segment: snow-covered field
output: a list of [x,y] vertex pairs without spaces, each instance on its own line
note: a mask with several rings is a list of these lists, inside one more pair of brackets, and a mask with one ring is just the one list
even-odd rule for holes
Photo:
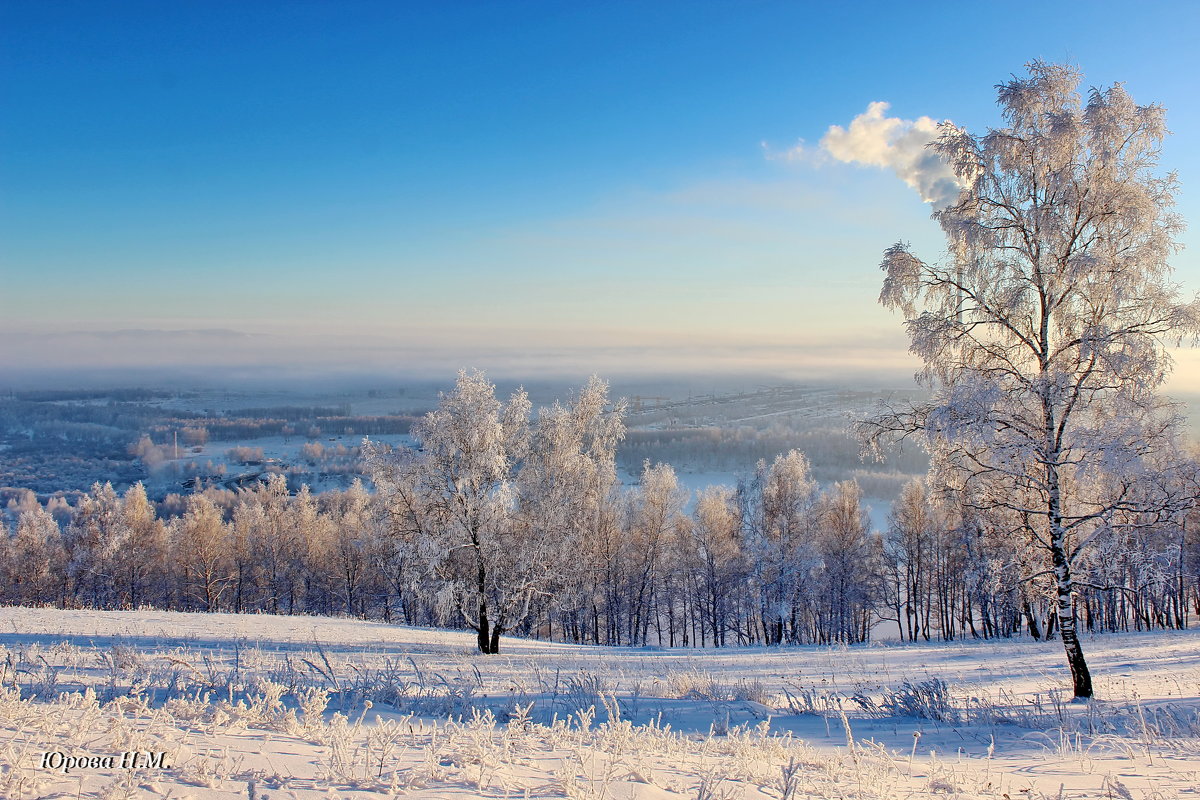
[[[605,648],[505,639],[499,656],[478,656],[470,635],[322,617],[0,609],[0,797],[186,797],[315,798],[341,797],[804,798],[1183,798],[1200,796],[1200,632],[1109,635],[1085,640],[1100,698],[1086,705],[1065,702],[1066,673],[1060,644],[1025,641],[936,644],[687,650]],[[161,762],[122,769],[122,753],[162,753]],[[101,761],[67,770],[74,757]]]

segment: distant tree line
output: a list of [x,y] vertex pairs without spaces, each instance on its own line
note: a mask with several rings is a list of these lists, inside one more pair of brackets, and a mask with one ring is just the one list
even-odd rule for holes
[[310,420],[317,417],[344,416],[349,416],[351,412],[350,404],[344,403],[337,406],[295,406],[291,405],[234,409],[227,412],[225,416],[232,418],[268,418],[288,420]]
[[[74,423],[95,425],[126,432],[119,435],[127,437],[130,430],[143,430],[164,417],[163,410],[156,407],[135,402],[123,402],[111,401],[105,403],[37,401],[18,395],[18,399],[0,399],[0,433],[19,435],[27,432],[31,426],[38,424]],[[184,412],[171,412],[184,425],[204,415]]]
[[[366,446],[364,455],[376,492],[357,482],[346,491],[290,493],[283,475],[248,490],[207,490],[154,505],[139,483],[121,495],[109,485],[95,485],[71,508],[46,509],[29,495],[10,502],[6,535],[0,537],[0,602],[83,607],[354,615],[410,624],[464,627],[477,631],[481,651],[494,652],[503,633],[608,645],[716,646],[746,644],[862,642],[883,626],[911,640],[1054,635],[1057,622],[1052,566],[1022,519],[999,507],[986,512],[916,478],[895,502],[886,531],[872,531],[854,480],[818,487],[806,456],[794,449],[764,461],[735,487],[712,487],[691,499],[669,465],[644,463],[639,484],[625,487],[617,481],[614,450],[624,434],[620,405],[609,404],[606,385],[594,379],[570,402],[533,413],[523,392],[502,403],[483,376],[462,374],[455,389],[412,430],[420,449]],[[1200,607],[1200,513],[1191,511],[1151,520],[1111,518],[1077,582],[1075,607],[1081,627],[1096,631],[1185,627]]]
[[120,403],[136,403],[172,397],[172,393],[162,390],[138,387],[129,388],[95,389],[29,390],[12,392],[11,396],[15,399],[32,402],[51,402],[55,403],[93,401],[99,400],[112,401]]
[[358,436],[407,434],[416,418],[409,415],[360,416],[334,414],[336,415],[292,418],[213,417],[170,419],[159,422],[149,428],[151,440],[159,444],[169,444],[176,433],[190,443],[201,444],[210,441],[237,442],[269,437],[298,435],[309,438],[316,438],[325,435],[349,435]]

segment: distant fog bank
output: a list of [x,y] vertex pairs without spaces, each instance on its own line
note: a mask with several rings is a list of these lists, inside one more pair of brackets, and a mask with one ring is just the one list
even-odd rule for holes
[[450,382],[460,368],[482,368],[495,380],[543,380],[573,384],[593,373],[617,383],[658,385],[662,380],[696,384],[696,391],[722,390],[782,381],[874,387],[911,384],[916,365],[903,349],[884,341],[742,344],[646,341],[600,345],[558,341],[559,337],[527,335],[524,342],[484,343],[430,341],[415,334],[388,337],[291,335],[209,328],[174,330],[136,329],[51,333],[9,332],[0,337],[0,391],[61,388],[168,387],[331,389],[338,386],[367,387],[384,380]]

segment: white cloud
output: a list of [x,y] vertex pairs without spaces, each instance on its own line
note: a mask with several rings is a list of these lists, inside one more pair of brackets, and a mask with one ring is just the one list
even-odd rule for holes
[[[949,165],[926,146],[938,136],[937,122],[925,115],[914,121],[885,116],[890,104],[883,102],[873,102],[845,128],[835,125],[829,127],[820,144],[824,152],[841,162],[861,164],[889,169],[920,193],[922,199],[939,207],[947,205],[958,196],[959,184]],[[797,157],[809,149],[798,146]]]
[[819,148],[814,148],[802,138],[793,147],[781,151],[773,149],[768,142],[763,141],[761,145],[765,158],[770,161],[777,161],[797,163],[807,163],[814,166],[818,166],[828,160],[828,155]]

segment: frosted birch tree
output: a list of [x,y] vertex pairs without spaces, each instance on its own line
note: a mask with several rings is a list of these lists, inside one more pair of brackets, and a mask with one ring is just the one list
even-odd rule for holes
[[915,434],[931,450],[935,474],[977,508],[1003,508],[1020,517],[1033,544],[1049,556],[1058,620],[1076,697],[1090,698],[1094,688],[1076,630],[1074,599],[1082,556],[1124,520],[1175,514],[1189,501],[1164,478],[1174,468],[1175,413],[1156,394],[1172,366],[1166,346],[1198,332],[1197,303],[1180,302],[1168,262],[1183,224],[1173,212],[1176,178],[1159,170],[1160,145],[1166,132],[1162,107],[1137,105],[1120,84],[1079,95],[1080,74],[1075,68],[1034,61],[1026,75],[1000,84],[998,100],[1006,126],[977,136],[946,122],[931,148],[952,166],[962,190],[955,202],[933,213],[949,240],[948,256],[940,263],[922,261],[901,243],[885,252],[881,304],[904,313],[912,351],[925,362],[919,377],[933,390],[929,401],[887,411],[860,429],[868,446]]
[[594,557],[593,541],[605,537],[616,523],[618,481],[615,459],[616,447],[624,435],[624,400],[610,405],[607,384],[594,375],[567,405],[559,402],[539,410],[526,456],[515,477],[518,499],[516,560],[507,570],[510,597],[521,601],[505,613],[513,621],[528,614],[529,602],[539,595],[546,601],[554,594],[554,605],[561,610],[580,610],[601,565]]
[[286,479],[281,475],[272,474],[265,485],[261,485],[246,497],[235,512],[235,520],[242,505],[246,506],[244,516],[247,549],[255,567],[256,581],[265,597],[266,609],[273,613],[279,613],[282,600],[293,594],[290,576],[293,571],[290,564],[299,555],[300,544],[297,540],[295,525],[291,523],[288,506],[289,496]]
[[446,618],[457,617],[477,632],[478,647],[482,653],[498,653],[500,635],[512,623],[502,613],[511,598],[505,570],[520,553],[513,537],[516,496],[514,484],[515,470],[528,451],[530,435],[530,403],[524,390],[514,393],[506,405],[495,397],[495,388],[482,373],[460,372],[454,390],[442,396],[438,409],[428,413],[412,430],[421,447],[419,452],[406,451],[391,459],[367,443],[363,448],[371,475],[386,505],[397,536],[408,541],[425,568],[427,580],[437,594],[438,606]]
[[684,540],[683,564],[694,574],[694,601],[701,611],[701,625],[708,627],[714,646],[725,646],[727,632],[735,623],[732,612],[738,592],[745,584],[746,564],[743,551],[741,519],[734,490],[724,486],[710,486],[698,495],[693,513],[689,539]]
[[933,572],[936,543],[941,525],[936,506],[924,480],[914,479],[906,483],[890,511],[883,549],[883,564],[892,584],[889,603],[895,613],[901,636],[913,642],[921,635],[927,642],[931,635],[930,611],[933,604]]
[[15,535],[11,543],[10,557],[4,571],[4,586],[11,601],[32,604],[63,600],[63,574],[65,566],[65,555],[60,529],[54,518],[36,501],[30,510],[23,511],[18,519]]
[[228,530],[222,519],[221,510],[203,493],[188,496],[185,514],[172,522],[171,529],[177,565],[181,571],[186,594],[205,611],[217,611],[236,577],[228,544]]
[[869,633],[869,619],[876,593],[875,577],[878,573],[875,548],[870,533],[870,519],[862,503],[862,491],[855,480],[838,482],[819,498],[816,508],[820,526],[816,546],[822,565],[818,573],[813,603],[817,618],[817,637],[821,643],[841,642],[852,643],[867,640]]
[[754,480],[742,491],[748,519],[747,548],[757,591],[762,632],[765,643],[774,644],[799,640],[798,616],[803,584],[817,563],[814,543],[817,521],[818,484],[812,477],[810,463],[803,453],[795,449],[777,456],[769,466],[764,460],[758,463]]
[[121,566],[121,559],[129,533],[121,512],[121,502],[111,483],[93,484],[90,492],[82,496],[63,538],[67,555],[66,574],[73,590],[80,599],[86,597],[93,607],[109,607],[115,600],[115,576]]
[[135,609],[147,601],[160,600],[163,595],[162,577],[166,566],[168,543],[164,525],[156,516],[155,508],[148,498],[144,486],[139,482],[125,492],[121,502],[121,511],[124,529],[128,531],[128,537],[119,559],[120,568],[114,576],[120,601]]
[[338,593],[347,614],[356,614],[366,617],[360,595],[369,573],[369,546],[374,537],[376,522],[371,496],[357,477],[349,489],[335,497],[334,523],[331,527],[331,568],[336,577]]
[[628,597],[628,635],[630,644],[648,643],[651,624],[657,620],[657,601],[671,599],[661,597],[669,587],[663,585],[670,571],[668,559],[685,523],[684,509],[689,493],[679,486],[675,470],[668,464],[650,464],[647,460],[644,464],[640,484],[627,494],[627,545],[629,576]]

